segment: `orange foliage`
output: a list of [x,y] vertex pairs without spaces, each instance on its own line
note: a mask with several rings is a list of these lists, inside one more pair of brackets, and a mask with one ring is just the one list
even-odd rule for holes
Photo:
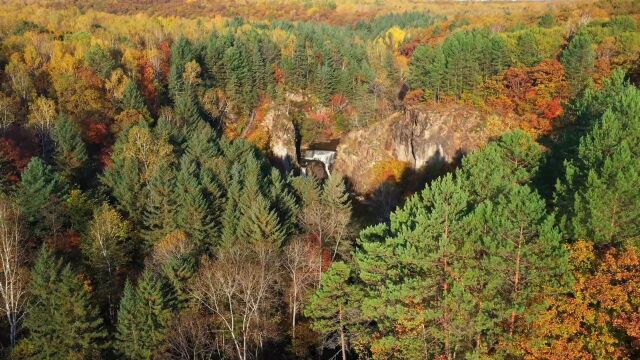
[[522,341],[521,345],[527,359],[592,359],[595,354],[597,358],[617,359],[629,358],[640,345],[640,255],[637,249],[631,246],[624,249],[609,249],[598,253],[591,242],[579,241],[571,247],[572,260],[575,282],[573,294],[546,299],[551,305],[550,309],[533,323],[532,336]]
[[321,112],[312,112],[308,114],[309,118],[310,118],[316,121],[324,123],[328,123],[331,122],[331,118],[330,117],[327,113]]
[[283,69],[276,65],[273,65],[274,70],[274,74],[275,80],[278,84],[283,84],[285,81],[285,73]]
[[405,103],[409,106],[416,105],[424,101],[424,90],[420,89],[416,89],[418,90],[413,90],[406,94],[405,99],[404,98]]
[[13,166],[17,171],[22,171],[30,161],[32,157],[39,153],[39,147],[32,135],[25,130],[20,128],[12,128],[10,131],[6,132],[0,140],[0,151]]
[[87,142],[94,144],[101,144],[105,142],[109,135],[109,129],[108,125],[102,122],[98,122],[91,119],[87,119],[84,123],[86,138]]
[[103,79],[101,78],[95,73],[91,70],[83,67],[79,69],[76,75],[82,81],[89,87],[94,88],[102,88],[103,84]]
[[334,111],[339,111],[341,110],[348,105],[348,99],[344,96],[340,94],[336,94],[334,95],[333,95],[330,101],[331,106]]
[[395,159],[389,159],[380,161],[375,164],[372,169],[373,175],[373,179],[375,184],[380,184],[389,181],[398,183],[404,180],[404,178],[410,168],[409,163]]
[[251,132],[246,139],[260,149],[265,150],[268,148],[270,135],[266,128],[261,127],[256,130]]
[[490,98],[488,102],[494,111],[501,114],[512,112],[521,117],[521,123],[519,127],[535,134],[547,134],[554,130],[555,125],[554,120],[562,116],[564,112],[562,104],[569,99],[568,85],[565,79],[563,65],[556,60],[544,60],[539,65],[529,68],[512,68],[507,70],[502,77],[502,83],[493,85],[491,90],[498,93]]
[[151,105],[154,111],[156,111],[159,105],[158,102],[158,94],[154,81],[155,83],[156,76],[155,71],[151,63],[146,59],[141,59],[139,65],[139,71],[141,75],[140,80],[140,86],[142,95],[146,99],[147,103]]
[[160,77],[164,80],[168,79],[170,71],[171,47],[170,43],[166,39],[159,44],[159,49],[162,55],[162,60],[160,66]]
[[556,97],[551,101],[547,104],[547,106],[544,110],[544,115],[543,115],[545,118],[550,120],[555,119],[563,115],[564,111],[563,107],[562,107],[560,98]]

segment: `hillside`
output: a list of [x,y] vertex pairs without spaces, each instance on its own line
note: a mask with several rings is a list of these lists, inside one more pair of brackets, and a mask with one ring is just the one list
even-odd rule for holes
[[339,359],[640,359],[640,69],[640,2],[633,0],[538,1],[262,0],[225,1],[7,0],[0,4],[0,305],[0,359]]

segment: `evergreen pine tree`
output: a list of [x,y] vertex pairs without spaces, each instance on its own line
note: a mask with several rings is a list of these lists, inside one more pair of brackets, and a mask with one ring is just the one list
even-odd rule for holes
[[29,163],[21,175],[21,182],[17,187],[15,192],[16,202],[20,207],[25,220],[33,234],[37,236],[44,236],[50,229],[48,222],[44,220],[50,212],[58,213],[60,210],[58,204],[66,198],[68,194],[68,183],[48,165],[43,162],[40,158],[34,157]]
[[38,255],[31,274],[31,298],[24,324],[29,334],[24,340],[23,346],[31,350],[33,359],[81,359],[100,358],[100,352],[105,348],[106,333],[102,328],[102,323],[97,310],[91,303],[90,297],[85,285],[71,269],[69,265],[65,266],[44,246]]
[[188,289],[189,281],[196,273],[198,266],[196,257],[191,254],[184,254],[171,259],[162,267],[162,272],[171,286],[172,293],[171,300],[171,308],[181,309],[188,307],[192,299]]
[[305,39],[301,38],[297,40],[294,50],[292,62],[293,72],[292,77],[293,81],[293,85],[299,89],[306,89],[307,85],[308,76],[309,68],[309,61],[307,56],[306,43]]
[[197,162],[201,167],[208,164],[220,155],[220,151],[217,136],[212,128],[206,123],[204,121],[196,123],[197,124],[187,140],[185,154],[190,157],[190,159]]
[[478,59],[482,55],[477,51],[476,36],[472,33],[462,32],[458,32],[446,39],[442,46],[442,50],[446,59],[446,75],[448,91],[455,95],[460,96],[464,92],[474,89],[480,82],[482,78],[482,73]]
[[488,56],[490,60],[490,72],[491,73],[487,74],[491,76],[500,74],[502,71],[507,69],[511,64],[511,58],[508,47],[505,41],[502,37],[498,36],[492,36],[489,41],[488,48]]
[[136,110],[145,115],[148,115],[148,110],[146,106],[145,101],[139,91],[137,86],[133,80],[129,80],[125,86],[123,96],[121,102],[121,106],[122,110]]
[[522,131],[515,131],[504,135],[497,141],[490,144],[483,150],[465,157],[463,161],[463,167],[461,173],[464,183],[476,201],[480,202],[487,199],[494,199],[517,184],[529,184],[537,174],[542,158],[542,149],[531,136]]
[[227,72],[225,64],[223,60],[224,56],[226,50],[234,45],[234,39],[233,34],[229,33],[219,34],[213,32],[210,37],[205,50],[205,61],[208,72],[211,74],[213,87],[223,88],[228,80]]
[[172,47],[171,52],[171,58],[169,80],[169,91],[172,99],[175,101],[178,94],[184,90],[182,77],[187,63],[194,60],[195,52],[191,44],[188,39],[184,37],[180,37]]
[[249,195],[253,192],[245,192],[241,200],[241,206],[242,216],[238,221],[237,235],[239,240],[254,243],[259,243],[263,242],[280,246],[283,244],[286,235],[274,210],[270,209],[269,204],[261,195]]
[[113,155],[113,164],[106,170],[101,179],[103,183],[110,189],[112,195],[116,200],[117,204],[117,208],[127,214],[129,219],[135,224],[141,224],[143,220],[145,206],[148,190],[144,185],[142,177],[142,171],[137,161],[130,157]]
[[565,164],[565,177],[557,186],[556,201],[559,206],[559,212],[565,223],[565,231],[576,239],[590,239],[600,246],[613,245],[620,246],[631,241],[637,244],[640,233],[640,228],[635,220],[640,215],[639,196],[636,185],[640,175],[640,154],[635,146],[640,140],[640,91],[634,86],[624,82],[620,79],[613,83],[609,83],[602,91],[586,99],[582,109],[586,124],[591,124],[590,129],[580,140],[576,156]]
[[77,124],[65,116],[61,116],[56,123],[53,130],[53,138],[55,145],[55,152],[54,159],[57,167],[65,178],[71,181],[75,181],[79,180],[81,174],[85,169],[89,160],[86,147],[84,141],[82,140],[80,128]]
[[593,72],[595,63],[595,53],[593,49],[591,39],[586,35],[577,35],[570,41],[568,47],[562,52],[561,61],[565,69],[565,73],[566,77],[571,84],[574,92],[578,92],[584,89]]
[[305,316],[313,320],[312,326],[314,330],[326,335],[336,334],[338,338],[338,346],[342,355],[342,359],[346,360],[349,349],[348,341],[346,332],[349,324],[349,317],[350,307],[358,302],[358,293],[352,288],[348,286],[351,269],[344,263],[340,262],[336,262],[323,277],[322,283],[319,289],[313,296],[310,302],[304,311]]
[[189,137],[204,121],[202,117],[196,100],[191,92],[181,92],[174,95],[175,106],[174,111],[178,122],[179,128],[178,132],[180,135],[180,141],[183,141]]
[[241,187],[241,182],[239,172],[239,167],[235,166],[232,170],[232,175],[226,190],[226,194],[221,221],[220,237],[221,243],[226,246],[232,246],[237,239],[237,233],[238,223],[241,216],[240,203],[242,194]]
[[94,45],[89,49],[85,55],[85,62],[90,69],[91,69],[98,75],[104,79],[107,79],[111,73],[116,67],[116,63],[111,57],[108,50],[98,45]]
[[258,91],[263,92],[265,91],[268,83],[267,70],[267,66],[264,58],[258,47],[252,51],[251,65],[252,67],[253,89]]
[[148,196],[144,212],[144,228],[142,234],[147,246],[150,247],[176,228],[175,219],[177,208],[175,201],[175,181],[176,173],[174,169],[169,163],[162,166],[150,181],[148,188]]
[[298,202],[294,194],[294,192],[288,179],[284,179],[276,168],[272,168],[271,174],[269,178],[270,182],[269,189],[270,189],[269,200],[274,206],[283,227],[283,231],[287,236],[292,235],[298,230],[296,227],[296,222],[290,220],[298,218],[299,207]]
[[176,182],[174,196],[174,202],[176,207],[175,222],[178,229],[184,231],[200,251],[210,249],[216,244],[211,243],[215,240],[215,225],[212,219],[211,207],[205,195],[196,173],[196,168],[194,163],[188,159],[183,158],[180,164],[180,168],[176,178]]
[[149,272],[144,272],[138,282],[136,289],[127,281],[121,301],[118,316],[116,350],[128,359],[152,359],[162,355],[167,344],[166,339],[168,325],[171,318],[171,312],[162,281],[156,276]]
[[482,333],[507,339],[514,335],[525,321],[524,316],[534,316],[544,309],[545,305],[538,302],[543,295],[559,294],[567,290],[568,254],[561,244],[561,237],[552,217],[547,214],[544,200],[525,186],[517,186],[507,193],[502,195],[494,203],[486,202],[479,205],[470,221],[470,240],[478,236],[481,247],[479,252],[484,254],[480,259],[476,287],[482,291],[475,295],[484,305],[478,316],[483,319],[492,319],[483,321]]
[[540,50],[535,35],[530,31],[526,31],[519,36],[517,41],[518,53],[518,58],[521,63],[526,66],[531,67],[537,65],[541,61]]
[[412,56],[407,80],[410,86],[415,89],[428,89],[429,77],[431,70],[431,62],[433,49],[425,45],[420,45],[415,50]]

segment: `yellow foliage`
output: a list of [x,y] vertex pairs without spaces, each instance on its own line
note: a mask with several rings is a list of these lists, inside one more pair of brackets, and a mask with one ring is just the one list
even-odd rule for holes
[[265,151],[269,146],[270,135],[268,130],[264,127],[261,127],[254,131],[247,137],[247,140],[254,144],[259,148]]
[[376,162],[372,168],[372,177],[375,185],[385,182],[390,181],[394,182],[399,183],[404,180],[404,178],[410,168],[410,166],[408,162],[403,161],[395,159],[389,159]]
[[401,29],[397,26],[394,26],[387,31],[385,35],[385,42],[388,46],[394,50],[398,49],[399,45],[403,43],[406,36],[406,32]]
[[117,100],[121,100],[124,94],[124,89],[125,91],[126,86],[130,79],[125,75],[121,68],[119,68],[112,72],[110,79],[106,80],[105,86],[108,92],[113,98]]
[[149,181],[156,173],[161,164],[166,163],[167,159],[171,158],[173,147],[168,143],[166,139],[157,139],[153,136],[148,128],[144,127],[134,127],[129,130],[127,142],[124,148],[124,155],[135,159],[141,164],[142,173],[142,177],[144,181]]
[[186,233],[180,230],[175,230],[167,235],[154,245],[151,257],[151,262],[155,265],[162,265],[173,259],[182,255],[190,253],[193,249],[193,243],[189,239]]

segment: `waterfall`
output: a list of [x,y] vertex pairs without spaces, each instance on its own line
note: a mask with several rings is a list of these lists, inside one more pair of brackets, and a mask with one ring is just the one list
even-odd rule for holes
[[306,160],[316,160],[320,161],[324,164],[327,175],[330,176],[330,169],[335,161],[336,157],[336,152],[328,150],[306,150],[303,157]]

